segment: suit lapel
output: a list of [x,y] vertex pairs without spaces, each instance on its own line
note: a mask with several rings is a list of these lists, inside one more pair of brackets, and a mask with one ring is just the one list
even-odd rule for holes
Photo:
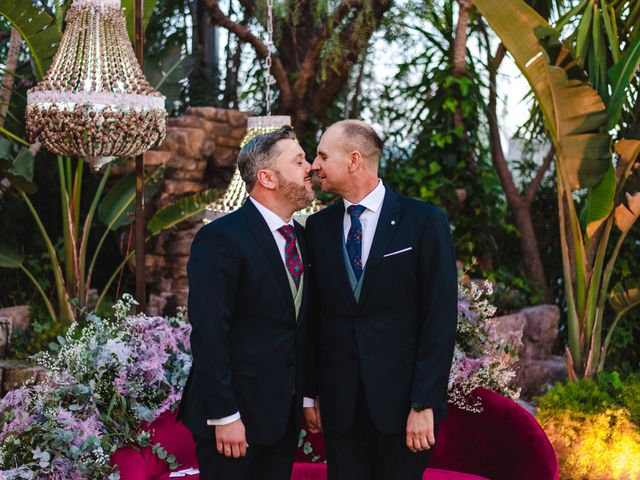
[[386,186],[385,196],[374,236],[372,246],[365,267],[363,282],[362,288],[358,305],[361,306],[364,302],[374,283],[375,278],[380,269],[385,251],[398,226],[402,214],[402,210],[395,192],[391,191],[389,187]]
[[287,276],[288,275],[272,233],[263,217],[250,200],[247,200],[241,208],[245,215],[249,230],[256,240],[262,252],[270,266],[285,302],[290,310],[291,316],[295,322],[295,309]]

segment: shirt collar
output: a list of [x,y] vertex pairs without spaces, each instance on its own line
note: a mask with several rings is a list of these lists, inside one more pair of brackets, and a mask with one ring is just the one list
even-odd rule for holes
[[281,227],[285,225],[293,226],[292,217],[288,222],[284,222],[279,216],[270,210],[255,199],[249,195],[249,198],[253,203],[263,217],[267,224],[271,232],[277,231]]
[[[357,204],[364,206],[368,210],[375,212],[380,208],[384,200],[385,192],[385,187],[382,181],[378,178],[378,183],[376,187],[365,197]],[[354,204],[343,198],[343,200],[345,207],[345,211],[350,206]]]

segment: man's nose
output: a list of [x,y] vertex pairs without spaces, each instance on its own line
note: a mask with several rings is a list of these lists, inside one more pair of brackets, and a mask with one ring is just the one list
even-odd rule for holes
[[317,171],[320,169],[319,162],[319,156],[317,156],[311,164],[311,171]]

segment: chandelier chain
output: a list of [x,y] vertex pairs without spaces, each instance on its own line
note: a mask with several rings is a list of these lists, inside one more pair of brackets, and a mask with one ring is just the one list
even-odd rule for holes
[[274,47],[273,40],[273,0],[267,0],[267,32],[268,36],[267,41],[267,51],[265,75],[266,91],[266,112],[267,116],[271,116],[272,92],[272,88],[273,79],[271,75],[272,57],[272,52]]

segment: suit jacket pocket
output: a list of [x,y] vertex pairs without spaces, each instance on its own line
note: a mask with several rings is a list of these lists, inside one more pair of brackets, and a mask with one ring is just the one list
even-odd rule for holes
[[233,360],[231,369],[233,374],[248,377],[254,377],[257,375],[258,367],[258,360],[241,359]]

